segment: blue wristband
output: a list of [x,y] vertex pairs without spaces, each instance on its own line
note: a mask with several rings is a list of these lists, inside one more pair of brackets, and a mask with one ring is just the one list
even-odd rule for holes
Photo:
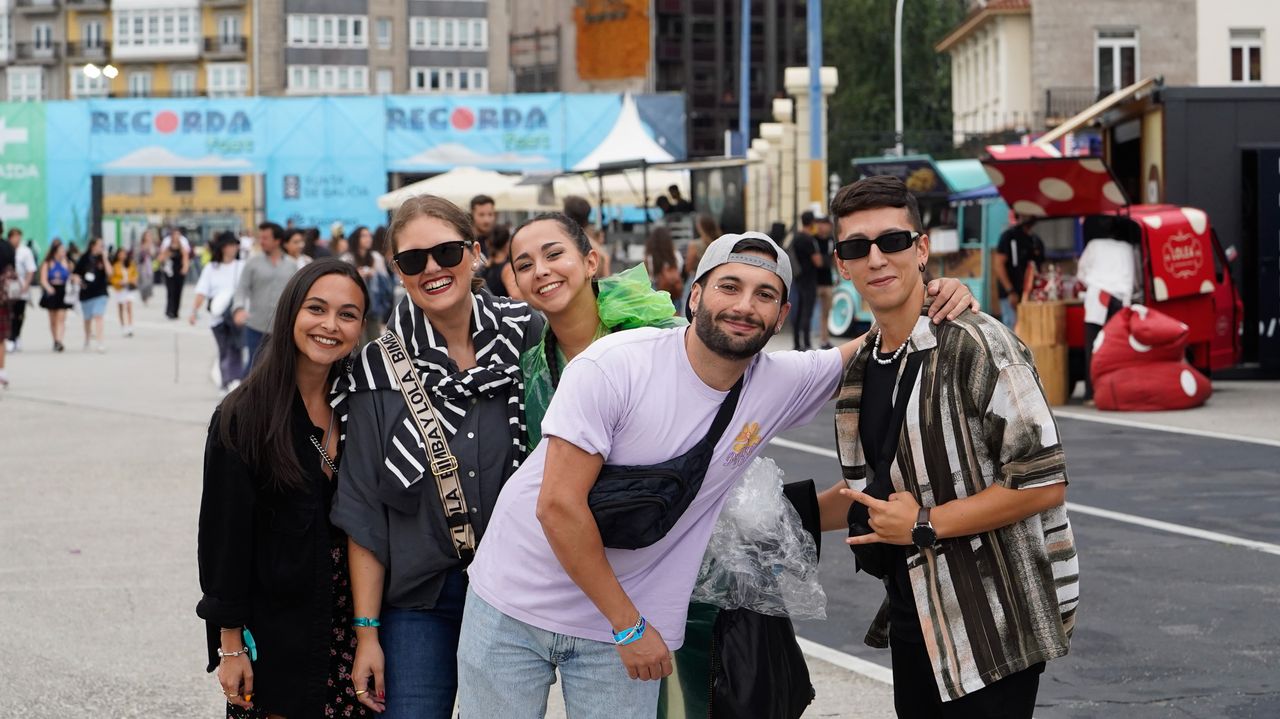
[[635,625],[619,632],[613,634],[615,645],[620,646],[628,645],[642,638],[648,623],[642,615]]
[[250,661],[257,661],[257,652],[255,640],[249,629],[246,626],[242,631],[242,636],[246,650],[249,654]]
[[380,627],[380,622],[377,618],[361,617],[354,618],[352,623],[353,627]]

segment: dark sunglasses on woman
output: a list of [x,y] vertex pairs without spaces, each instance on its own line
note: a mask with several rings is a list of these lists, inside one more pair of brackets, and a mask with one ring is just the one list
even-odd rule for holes
[[836,244],[836,254],[840,259],[851,260],[864,258],[868,256],[873,243],[878,246],[882,253],[889,254],[900,252],[912,246],[922,233],[912,231],[900,230],[885,233],[874,239],[850,239],[841,241]]
[[442,268],[450,268],[460,264],[471,242],[458,240],[442,243],[431,248],[406,250],[394,255],[394,260],[404,275],[416,275],[421,273],[425,270],[429,257],[434,258],[437,264]]

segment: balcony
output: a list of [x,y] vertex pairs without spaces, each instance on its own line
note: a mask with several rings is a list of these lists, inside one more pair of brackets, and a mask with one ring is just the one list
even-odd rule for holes
[[148,98],[181,98],[204,97],[204,93],[194,90],[189,91],[159,90],[150,90],[140,93],[134,93],[129,91],[119,92],[111,92],[101,96],[115,99],[147,97]]
[[110,43],[101,42],[91,43],[76,42],[67,44],[66,57],[69,61],[104,61],[110,56]]
[[1092,87],[1055,87],[1046,89],[1045,94],[1045,120],[1047,126],[1055,126],[1086,109],[1110,92]]
[[38,47],[31,43],[15,43],[13,56],[14,62],[20,64],[30,64],[53,65],[57,63],[60,54],[58,46]]
[[215,8],[228,8],[241,7],[246,4],[245,0],[202,0],[201,5],[206,7]]
[[112,60],[118,64],[122,62],[149,62],[195,60],[199,58],[201,50],[201,43],[199,38],[195,38],[188,42],[165,44],[158,43],[136,44],[125,44],[118,42],[114,44],[112,52]]
[[57,13],[61,11],[61,0],[15,0],[14,5],[15,10],[20,14],[35,15]]
[[66,4],[67,10],[82,12],[101,11],[107,11],[110,7],[109,0],[66,0]]
[[204,57],[208,60],[228,60],[245,59],[247,51],[247,37],[240,35],[235,36],[217,36],[204,38]]

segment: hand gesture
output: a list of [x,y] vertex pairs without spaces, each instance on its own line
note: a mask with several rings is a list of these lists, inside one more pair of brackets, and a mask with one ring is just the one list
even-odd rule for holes
[[251,700],[253,692],[253,684],[254,678],[252,666],[248,656],[243,654],[238,656],[231,656],[222,658],[217,671],[218,680],[227,702],[242,708],[249,709],[253,707]]
[[351,675],[357,699],[362,704],[375,712],[380,713],[385,710],[384,653],[377,638],[360,638],[357,642],[357,647],[353,662]]
[[661,679],[671,674],[673,669],[671,653],[658,631],[653,625],[649,623],[640,639],[628,645],[615,647],[630,677],[644,681]]
[[898,545],[912,545],[911,532],[915,525],[920,506],[913,495],[908,492],[899,492],[891,494],[887,500],[880,500],[857,490],[844,488],[840,490],[840,494],[867,507],[869,515],[869,523],[873,533],[847,538],[846,542],[851,545],[882,543]]

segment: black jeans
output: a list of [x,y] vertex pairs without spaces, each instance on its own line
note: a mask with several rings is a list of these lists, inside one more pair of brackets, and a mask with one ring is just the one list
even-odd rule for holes
[[1043,662],[1006,677],[979,690],[952,701],[942,703],[928,654],[923,643],[891,642],[894,700],[897,716],[901,719],[1032,719],[1040,676],[1046,667]]
[[186,276],[183,274],[175,274],[171,276],[165,275],[165,282],[167,294],[166,301],[166,316],[172,319],[176,319],[179,314],[181,306],[181,298]]
[[10,324],[8,340],[16,342],[19,339],[25,318],[25,314],[27,303],[26,299],[10,301]]
[[816,302],[817,292],[816,284],[797,282],[792,285],[791,299],[793,314],[795,345],[796,349],[807,349],[812,346],[811,335],[812,317]]

